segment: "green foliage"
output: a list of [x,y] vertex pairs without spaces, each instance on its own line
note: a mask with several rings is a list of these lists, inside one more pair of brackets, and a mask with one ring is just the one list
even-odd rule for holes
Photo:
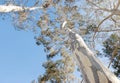
[[49,61],[44,64],[43,65],[43,66],[46,70],[46,74],[45,72],[44,76],[42,76],[38,79],[39,81],[39,83],[41,83],[41,81],[49,81],[47,80],[53,81],[53,80],[58,83],[61,83],[62,78],[66,78],[61,76],[63,75],[61,71],[60,73],[60,69],[58,69],[59,64],[61,64],[61,61],[58,62],[57,60],[57,62]]
[[88,25],[86,30],[86,34],[89,34],[96,31],[97,27],[95,24],[92,24]]
[[111,60],[113,60],[112,63],[113,68],[115,69],[114,73],[119,77],[120,77],[120,37],[118,35],[114,34],[113,33],[110,37],[103,42],[104,50],[103,48],[104,53],[106,53],[105,57],[106,56],[111,58]]
[[[40,76],[39,80],[38,78],[39,82],[40,83],[43,81],[48,81],[58,83],[68,82],[72,80],[74,80],[75,77],[73,73],[75,70],[75,63],[72,56],[71,57],[70,45],[70,41],[68,35],[69,34],[64,28],[63,30],[61,26],[62,24],[65,20],[65,17],[68,22],[68,25],[67,23],[66,28],[74,29],[73,28],[77,25],[78,27],[78,24],[76,23],[80,22],[81,18],[79,17],[81,16],[80,14],[77,10],[76,5],[75,7],[74,2],[77,0],[55,0],[51,5],[55,8],[50,8],[50,7],[45,9],[45,13],[44,11],[40,16],[38,20],[37,25],[40,29],[40,35],[36,38],[36,43],[37,45],[41,45],[41,43],[44,47],[44,51],[46,52],[48,61],[42,66],[46,69],[45,75]],[[62,57],[54,61],[53,60],[54,57],[58,56]],[[51,11],[53,13],[48,13],[47,11]],[[57,5],[61,5],[60,7],[57,7]],[[78,29],[80,28],[75,28]],[[52,15],[52,19],[51,17]],[[62,5],[61,4],[62,2]],[[67,17],[69,18],[66,18]]]
[[[73,74],[74,70],[75,64],[72,59],[73,58],[67,55],[62,56],[64,57],[64,58],[56,60],[57,61],[49,60],[43,64],[43,66],[46,70],[44,71],[46,71],[44,75],[41,75],[38,79],[39,83],[41,83],[43,81],[47,82],[48,81],[52,82],[53,83],[62,83],[67,81],[65,80],[73,80],[74,76]],[[63,55],[62,53],[61,55]],[[72,79],[71,77],[72,75]]]

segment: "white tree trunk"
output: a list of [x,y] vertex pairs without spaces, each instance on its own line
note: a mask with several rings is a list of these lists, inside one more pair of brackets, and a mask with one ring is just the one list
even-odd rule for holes
[[44,8],[42,7],[24,7],[13,5],[7,5],[9,6],[5,5],[0,5],[0,11],[1,13],[14,12],[22,11],[27,10],[31,11],[34,10]]
[[76,59],[77,59],[78,65],[80,68],[82,72],[84,80],[85,83],[120,83],[120,80],[111,72],[110,71],[110,70],[103,65],[97,58],[93,53],[87,46],[83,40],[81,36],[68,29],[70,33],[69,35],[72,42],[71,44],[72,50]]

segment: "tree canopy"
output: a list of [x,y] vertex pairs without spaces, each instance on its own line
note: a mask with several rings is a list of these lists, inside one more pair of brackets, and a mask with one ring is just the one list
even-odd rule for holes
[[[117,51],[117,54],[113,55],[114,50],[119,49],[120,43],[120,26],[119,24],[120,12],[119,10],[120,0],[108,0],[110,1],[102,0],[47,0],[41,1],[43,0],[38,0],[32,1],[34,3],[28,3],[31,1],[26,0],[25,1],[19,0],[21,1],[13,0],[7,0],[2,2],[0,6],[0,11],[1,15],[5,14],[9,14],[12,18],[13,25],[14,25],[16,29],[21,30],[31,30],[36,31],[38,30],[40,32],[38,37],[35,37],[37,46],[38,45],[43,45],[47,56],[48,62],[47,62],[42,65],[46,68],[46,73],[42,76],[40,76],[39,81],[39,83],[46,81],[57,82],[57,83],[73,81],[77,78],[73,75],[73,74],[76,69],[76,65],[78,66],[79,70],[81,70],[78,64],[76,57],[74,57],[74,52],[75,50],[75,53],[77,48],[81,47],[81,49],[77,49],[81,51],[84,53],[83,54],[89,55],[85,53],[84,54],[85,51],[92,53],[88,50],[87,46],[95,53],[96,53],[96,47],[95,49],[96,44],[100,43],[104,41],[103,45],[105,46],[104,51],[107,55],[111,55],[113,61],[112,61],[114,65],[112,66],[118,70],[114,73],[119,77],[119,73],[120,69],[117,69],[120,65],[119,57],[120,55],[119,51]],[[61,57],[60,58],[54,61],[53,59],[56,55]],[[90,63],[95,64],[86,60],[87,65],[84,66],[91,66]],[[79,44],[79,42],[83,42],[82,38],[84,40],[87,45],[86,47],[85,43]],[[109,35],[114,33],[116,35],[111,35],[106,41],[106,39]],[[117,35],[118,39],[117,40],[113,37]],[[117,45],[114,43],[118,42],[117,43]],[[115,46],[112,44],[114,44],[117,46]],[[83,45],[84,50],[82,48]],[[91,57],[86,58],[87,59]],[[87,80],[89,79],[84,79]]]

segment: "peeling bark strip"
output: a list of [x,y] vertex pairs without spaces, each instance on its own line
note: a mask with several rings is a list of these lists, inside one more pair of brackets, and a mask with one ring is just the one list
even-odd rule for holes
[[74,54],[76,59],[77,59],[78,63],[78,65],[79,65],[83,75],[85,83],[120,83],[120,81],[114,74],[109,71],[109,69],[108,69],[95,57],[93,53],[87,46],[83,40],[81,36],[75,33],[69,29],[68,28],[69,34],[71,41],[72,50]]

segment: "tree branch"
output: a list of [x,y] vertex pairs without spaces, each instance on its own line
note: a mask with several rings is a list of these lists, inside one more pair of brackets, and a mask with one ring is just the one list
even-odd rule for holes
[[0,5],[0,13],[6,13],[11,12],[15,12],[27,10],[34,11],[32,10],[42,9],[44,7],[24,7],[13,5],[7,5],[9,6],[5,5]]
[[[118,29],[106,30],[99,30],[96,32],[111,32],[116,31],[120,31],[119,27]],[[82,31],[86,31],[88,29],[79,29]]]
[[98,8],[98,10],[102,10],[105,11],[110,12],[112,11],[106,8],[102,8],[91,1],[90,0],[86,0],[87,2]]
[[118,0],[118,2],[115,8],[113,9],[118,9],[118,8],[120,4],[120,0]]
[[110,17],[114,15],[113,13],[111,14],[102,20],[99,24],[97,28],[97,31],[94,33],[93,38],[94,41],[96,34],[97,33],[99,29],[101,24],[106,20],[110,18]]

